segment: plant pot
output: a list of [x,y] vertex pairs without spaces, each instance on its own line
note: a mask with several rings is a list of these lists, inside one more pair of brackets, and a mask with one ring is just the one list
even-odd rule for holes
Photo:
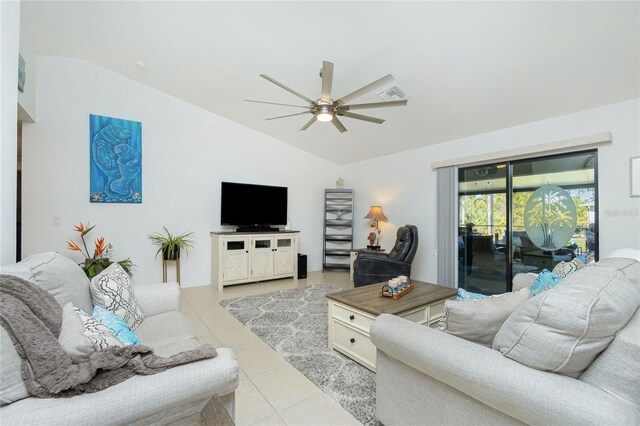
[[173,252],[172,255],[174,256],[169,256],[168,250],[167,249],[163,250],[163,260],[167,260],[172,261],[178,260],[180,257],[180,248],[178,247],[176,247]]

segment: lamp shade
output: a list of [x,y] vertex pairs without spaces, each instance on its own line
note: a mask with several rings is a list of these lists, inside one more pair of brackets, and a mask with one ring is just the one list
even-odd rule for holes
[[384,220],[385,221],[389,219],[384,215],[381,206],[372,206],[371,205],[369,213],[364,217],[368,219],[380,220]]

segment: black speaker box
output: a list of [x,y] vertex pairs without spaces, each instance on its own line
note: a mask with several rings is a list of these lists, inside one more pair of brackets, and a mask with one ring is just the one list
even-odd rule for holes
[[307,277],[307,255],[302,254],[298,254],[298,279],[308,278]]

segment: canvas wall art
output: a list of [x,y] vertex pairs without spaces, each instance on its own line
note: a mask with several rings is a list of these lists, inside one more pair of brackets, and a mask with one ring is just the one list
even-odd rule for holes
[[142,203],[142,122],[90,114],[90,203]]

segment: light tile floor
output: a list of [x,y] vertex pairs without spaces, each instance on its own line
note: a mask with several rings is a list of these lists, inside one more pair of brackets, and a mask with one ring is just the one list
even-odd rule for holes
[[210,343],[216,347],[231,347],[238,357],[240,368],[240,383],[236,393],[236,422],[237,426],[260,425],[360,425],[357,421],[336,402],[289,364],[277,353],[219,305],[220,300],[237,297],[318,284],[332,284],[350,288],[348,272],[310,272],[307,279],[301,280],[285,279],[226,287],[222,292],[211,286],[184,288],[182,292],[182,310],[196,330],[200,341]]

